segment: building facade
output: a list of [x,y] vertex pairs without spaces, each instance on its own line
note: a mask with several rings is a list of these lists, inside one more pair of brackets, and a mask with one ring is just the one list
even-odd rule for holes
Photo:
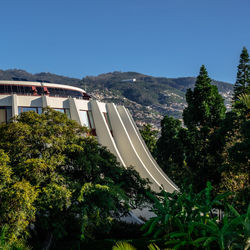
[[150,180],[152,189],[158,192],[162,186],[167,192],[173,192],[179,188],[171,181],[157,164],[151,155],[141,136],[139,131],[129,111],[123,106],[117,106],[112,103],[105,103],[94,100],[83,90],[72,86],[49,83],[39,82],[13,81],[0,81],[0,123],[8,121],[11,117],[16,116],[23,112],[30,111],[34,111],[40,114],[43,107],[49,107],[66,114],[71,119],[75,120],[80,124],[89,128],[100,144],[107,147],[117,158],[117,159],[125,168],[132,165],[139,173],[142,178],[147,178]]

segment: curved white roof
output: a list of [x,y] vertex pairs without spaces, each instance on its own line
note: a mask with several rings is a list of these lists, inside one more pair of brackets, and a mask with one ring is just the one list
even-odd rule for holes
[[38,86],[45,87],[60,88],[67,89],[79,91],[81,92],[86,93],[83,89],[68,85],[59,84],[53,83],[42,82],[38,82],[20,81],[2,80],[0,80],[0,84],[11,85],[15,85],[32,86]]

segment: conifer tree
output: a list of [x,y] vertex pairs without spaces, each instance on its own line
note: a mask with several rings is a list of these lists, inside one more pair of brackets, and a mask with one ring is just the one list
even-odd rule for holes
[[237,78],[234,87],[234,94],[233,99],[234,101],[238,101],[240,96],[243,94],[249,94],[250,92],[250,64],[249,55],[247,49],[244,47],[243,46],[242,52],[240,56],[240,61],[238,67]]
[[193,90],[188,89],[186,95],[186,100],[188,105],[183,112],[183,119],[187,129],[187,138],[184,138],[185,157],[187,165],[191,171],[190,181],[192,182],[195,190],[198,191],[204,188],[207,181],[211,181],[216,186],[220,181],[219,169],[221,165],[221,157],[220,153],[222,150],[222,146],[216,138],[216,132],[225,116],[226,109],[223,102],[223,99],[219,93],[217,87],[211,84],[211,80],[204,65],[202,65]]
[[183,113],[183,117],[185,125],[189,128],[200,127],[206,127],[210,128],[218,126],[219,122],[224,118],[226,109],[223,102],[223,99],[219,93],[217,87],[211,84],[211,80],[208,75],[207,70],[203,64],[200,69],[200,73],[196,81],[194,90],[188,89],[186,95],[186,99],[188,106],[184,109]]

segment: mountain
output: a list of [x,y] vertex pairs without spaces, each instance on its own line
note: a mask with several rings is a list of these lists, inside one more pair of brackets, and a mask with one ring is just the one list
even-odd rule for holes
[[[124,105],[128,108],[139,126],[141,126],[145,123],[152,123],[154,127],[160,127],[160,121],[164,115],[169,115],[180,119],[182,112],[186,105],[185,98],[185,93],[188,88],[193,88],[196,80],[196,77],[169,78],[161,77],[154,77],[135,72],[118,72],[118,71],[97,75],[99,76],[88,76],[81,79],[67,77],[49,73],[31,74],[23,70],[13,69],[15,70],[0,70],[0,80],[16,80],[39,81],[43,81],[76,86],[85,89],[90,95],[99,100],[112,102]],[[217,86],[220,93],[223,97],[227,108],[230,108],[231,99],[233,91],[233,85],[225,82],[215,81],[211,83]]]
[[0,80],[16,80],[33,81],[37,81],[39,82],[44,81],[69,85],[78,86],[79,86],[80,79],[67,77],[49,73],[41,72],[43,73],[33,74],[29,73],[23,70],[17,69],[11,69],[7,70],[0,70]]

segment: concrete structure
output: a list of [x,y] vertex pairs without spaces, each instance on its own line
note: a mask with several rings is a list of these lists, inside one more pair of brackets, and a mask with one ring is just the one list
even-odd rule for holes
[[139,131],[129,111],[124,106],[117,106],[112,103],[103,103],[95,100],[91,100],[90,96],[83,90],[72,86],[47,83],[19,81],[0,81],[0,122],[7,122],[13,116],[19,115],[22,112],[33,110],[38,113],[42,113],[42,108],[48,106],[56,110],[64,113],[70,118],[77,121],[80,124],[88,127],[97,138],[100,144],[107,147],[117,158],[118,160],[125,168],[131,165],[136,169],[143,178],[148,178],[152,184],[150,185],[154,191],[159,191],[162,186],[166,191],[171,192],[178,190],[177,186],[170,180],[157,164],[151,155],[141,136]]

